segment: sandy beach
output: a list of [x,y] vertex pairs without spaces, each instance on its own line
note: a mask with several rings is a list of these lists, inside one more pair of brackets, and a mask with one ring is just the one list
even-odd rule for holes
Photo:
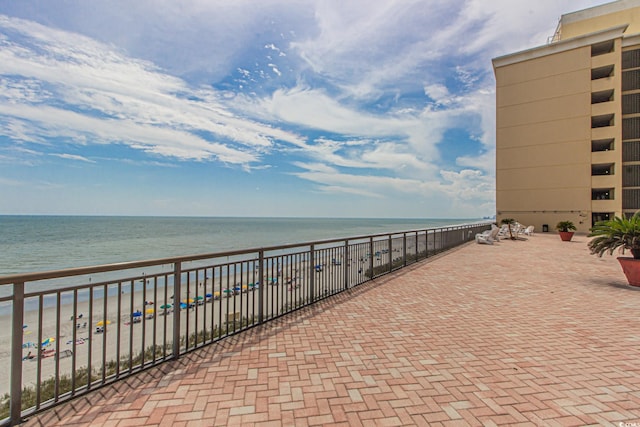
[[[223,336],[258,321],[261,294],[263,299],[263,315],[267,320],[303,304],[311,298],[311,282],[315,298],[336,293],[344,288],[346,264],[357,263],[359,268],[349,268],[349,283],[360,283],[366,279],[365,274],[370,262],[364,248],[362,252],[355,250],[347,263],[343,260],[339,251],[330,250],[318,257],[319,261],[314,265],[309,265],[302,255],[287,256],[265,269],[264,283],[259,283],[255,270],[244,266],[233,271],[229,268],[214,272],[208,276],[203,270],[186,274],[180,298],[175,298],[173,286],[155,277],[145,278],[146,286],[141,280],[131,286],[110,285],[106,288],[99,286],[94,289],[92,298],[88,290],[79,291],[73,304],[73,293],[61,297],[60,303],[43,307],[41,319],[38,310],[26,310],[24,315],[23,344],[23,385],[35,387],[38,383],[56,375],[62,376],[91,366],[93,381],[100,379],[110,362],[136,355],[153,346],[161,348],[155,357],[170,356],[173,339],[174,316],[180,315],[180,337],[192,336],[196,332],[202,337]],[[11,337],[11,316],[2,315],[0,322],[8,327],[0,328],[0,362],[10,367]],[[9,391],[10,371],[0,369],[0,396]],[[380,251],[374,254],[374,266],[387,265],[389,253]],[[38,342],[42,343],[42,357],[38,358]],[[130,366],[126,362],[120,369],[125,371]],[[180,348],[185,349],[187,344],[183,338]]]

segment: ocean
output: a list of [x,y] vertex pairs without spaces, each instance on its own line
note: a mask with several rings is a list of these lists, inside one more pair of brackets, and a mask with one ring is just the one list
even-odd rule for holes
[[373,234],[414,230],[480,221],[479,219],[373,219],[351,218],[265,218],[211,217],[125,217],[103,216],[0,216],[0,275],[56,270],[75,267],[227,251]]

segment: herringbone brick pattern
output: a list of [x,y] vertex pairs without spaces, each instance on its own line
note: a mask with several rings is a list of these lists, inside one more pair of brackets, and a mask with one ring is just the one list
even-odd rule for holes
[[584,236],[575,236],[573,242],[561,242],[556,234],[539,234],[521,241],[502,241],[494,246],[470,244],[450,253],[397,272],[300,311],[105,388],[27,420],[27,426],[129,426],[296,425],[381,425],[539,425],[560,426],[640,424],[640,290],[628,286],[615,257],[598,258],[589,254]]

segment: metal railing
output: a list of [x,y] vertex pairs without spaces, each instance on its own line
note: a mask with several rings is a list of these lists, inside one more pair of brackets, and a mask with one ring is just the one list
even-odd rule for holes
[[15,425],[28,416],[165,361],[175,359],[186,353],[356,286],[385,274],[474,239],[474,235],[489,228],[488,222],[439,228],[364,236],[245,250],[5,276],[0,277],[0,318],[4,319],[0,333],[10,344],[8,352],[0,350],[0,360],[11,370],[0,370],[0,425]]

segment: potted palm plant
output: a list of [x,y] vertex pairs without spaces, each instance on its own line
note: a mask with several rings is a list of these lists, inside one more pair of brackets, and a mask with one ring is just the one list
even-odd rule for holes
[[596,223],[590,230],[589,237],[594,237],[588,244],[592,254],[597,254],[599,257],[608,252],[611,256],[616,249],[623,255],[625,250],[629,250],[634,257],[619,257],[617,258],[621,265],[629,284],[633,286],[640,286],[640,210],[630,217],[615,217],[609,220]]
[[571,241],[572,238],[576,229],[575,225],[570,221],[561,221],[557,223],[556,228],[558,231],[562,241]]
[[512,228],[510,227],[516,223],[515,219],[509,218],[504,218],[501,220],[501,224],[507,225],[510,237],[511,240],[515,240],[515,238],[513,235]]

